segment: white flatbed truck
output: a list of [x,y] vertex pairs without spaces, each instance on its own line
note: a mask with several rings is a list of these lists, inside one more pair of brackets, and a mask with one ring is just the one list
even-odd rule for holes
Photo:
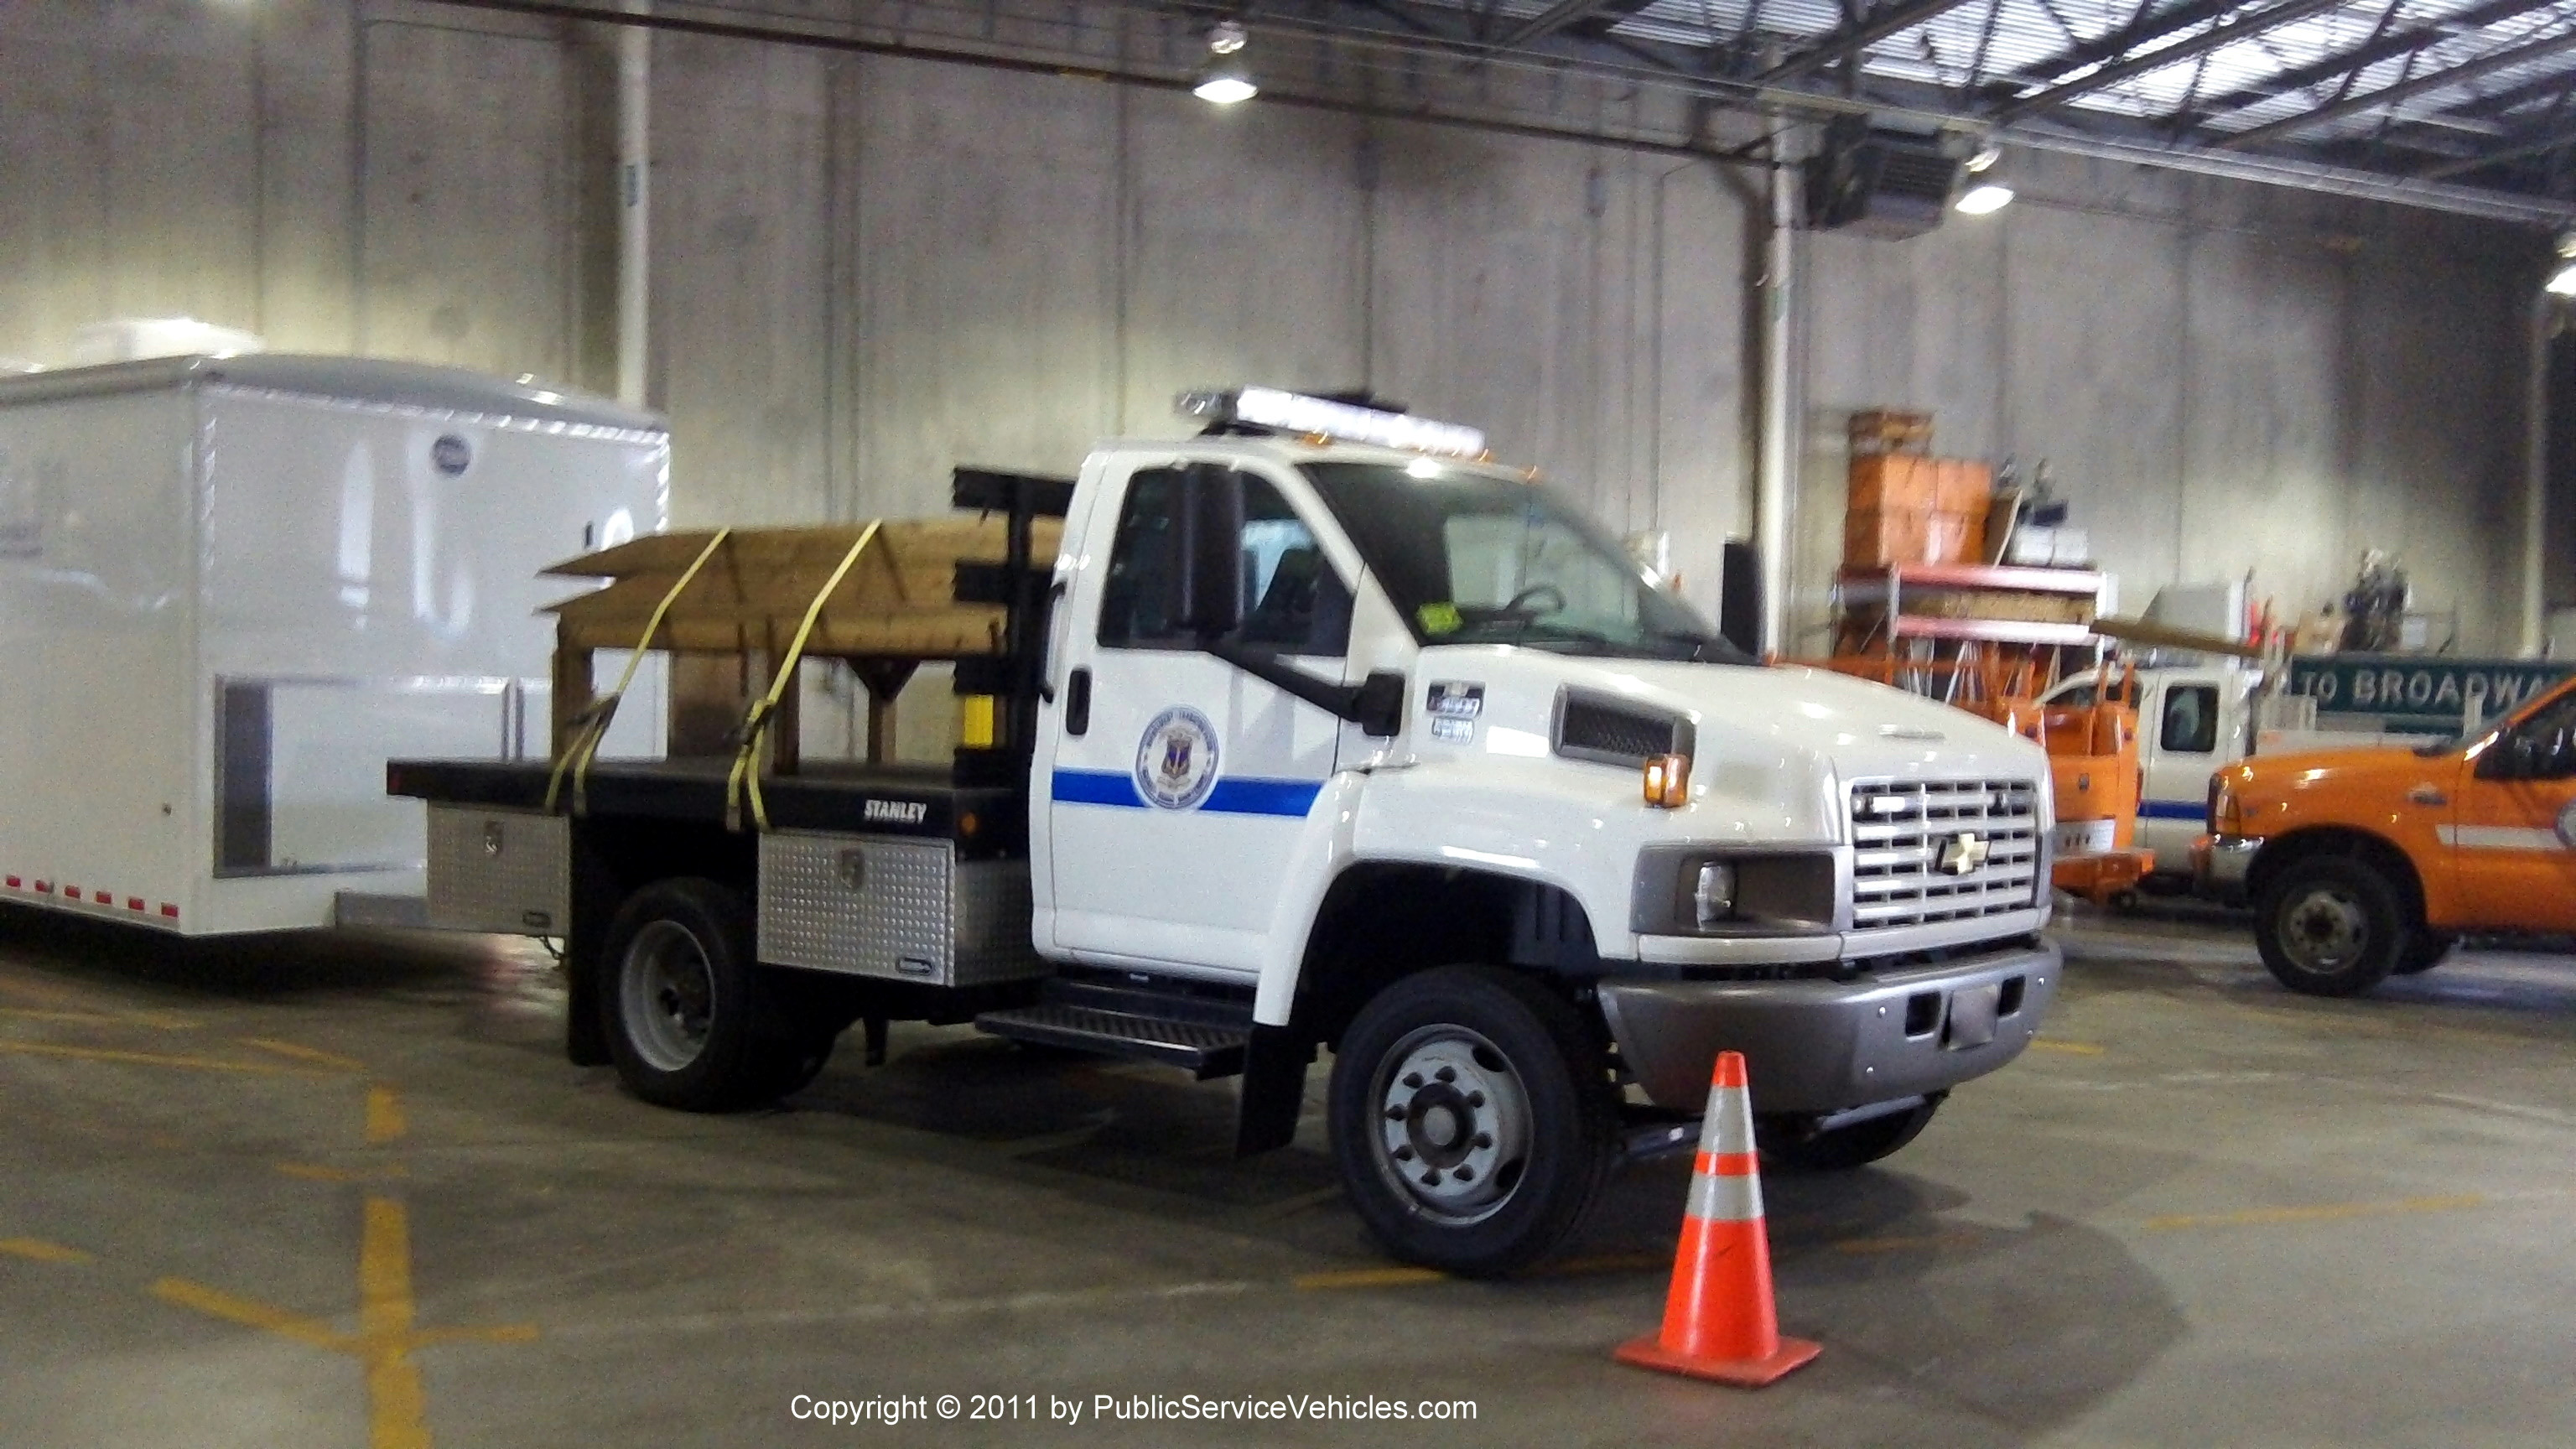
[[[958,691],[991,698],[996,728],[946,769],[810,762],[766,780],[757,822],[721,758],[592,764],[578,804],[548,763],[394,762],[389,789],[430,802],[432,914],[458,926],[568,920],[569,1050],[657,1104],[708,1111],[768,1100],[811,1079],[845,1028],[864,1020],[875,1059],[889,1018],[966,1023],[1015,1039],[1241,1078],[1239,1150],[1286,1144],[1319,1047],[1333,1051],[1327,1133],[1359,1216],[1397,1256],[1462,1273],[1502,1273],[1544,1256],[1575,1226],[1621,1153],[1688,1147],[1718,1051],[1745,1052],[1767,1149],[1793,1164],[1851,1167],[1909,1142],[1952,1088],[2014,1059],[2050,1007],[2061,959],[2048,939],[2049,767],[2037,745],[1937,704],[1822,671],[1765,668],[1739,654],[1554,491],[1486,462],[1470,429],[1251,388],[1183,398],[1207,429],[1194,439],[1103,443],[1073,482],[960,471],[955,502],[1009,520],[1005,567],[956,568],[957,596],[1002,604],[993,654],[959,658]],[[1063,518],[1051,567],[1037,539]]]

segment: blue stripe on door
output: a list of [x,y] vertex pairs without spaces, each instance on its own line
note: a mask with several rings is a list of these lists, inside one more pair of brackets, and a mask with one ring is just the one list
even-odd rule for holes
[[2142,800],[2138,812],[2141,818],[2204,821],[2208,812],[2204,801],[2171,801]]
[[1200,809],[1217,812],[1297,817],[1306,816],[1320,791],[1321,782],[1307,781],[1247,779],[1219,780]]
[[1143,808],[1146,804],[1129,776],[1124,773],[1059,769],[1052,774],[1051,793],[1055,802]]
[[[1219,780],[1199,809],[1208,812],[1293,817],[1302,817],[1308,813],[1321,790],[1321,781],[1246,779]],[[1058,769],[1051,776],[1051,795],[1056,802],[1134,808],[1148,808],[1129,775],[1117,772]]]

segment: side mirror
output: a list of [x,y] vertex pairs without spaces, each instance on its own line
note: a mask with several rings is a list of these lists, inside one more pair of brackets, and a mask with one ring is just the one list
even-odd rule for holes
[[1244,524],[1243,488],[1238,473],[1219,465],[1201,464],[1187,470],[1180,490],[1172,618],[1203,641],[1222,638],[1237,632],[1242,622],[1242,540]]

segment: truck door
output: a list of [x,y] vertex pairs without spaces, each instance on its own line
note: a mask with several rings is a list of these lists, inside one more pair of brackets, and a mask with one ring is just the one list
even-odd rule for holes
[[1082,570],[1073,585],[1046,781],[1054,947],[1077,957],[1114,964],[1169,964],[1257,972],[1276,900],[1310,810],[1333,766],[1339,720],[1205,653],[1176,620],[1174,579],[1183,566],[1179,500],[1184,486],[1239,487],[1243,493],[1241,642],[1286,656],[1338,681],[1349,635],[1352,593],[1319,546],[1320,531],[1263,477],[1217,463],[1137,467],[1091,515],[1116,519],[1105,568]]
[[2210,774],[2222,763],[2219,751],[2223,736],[2220,687],[2215,683],[2193,679],[2159,680],[2142,715],[2144,780],[2140,808],[2139,843],[2157,852],[2160,865],[2170,869],[2187,861],[2191,841],[2203,830]]
[[2460,895],[2473,924],[2562,932],[2576,929],[2576,689],[2570,689],[2510,729],[2463,769],[2454,827],[2448,833]]

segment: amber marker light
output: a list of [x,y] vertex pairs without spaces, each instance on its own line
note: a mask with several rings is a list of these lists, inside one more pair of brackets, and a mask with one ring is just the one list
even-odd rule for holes
[[1666,754],[1647,758],[1643,767],[1643,789],[1645,802],[1652,806],[1669,809],[1680,808],[1688,803],[1689,793],[1690,761],[1688,755]]

